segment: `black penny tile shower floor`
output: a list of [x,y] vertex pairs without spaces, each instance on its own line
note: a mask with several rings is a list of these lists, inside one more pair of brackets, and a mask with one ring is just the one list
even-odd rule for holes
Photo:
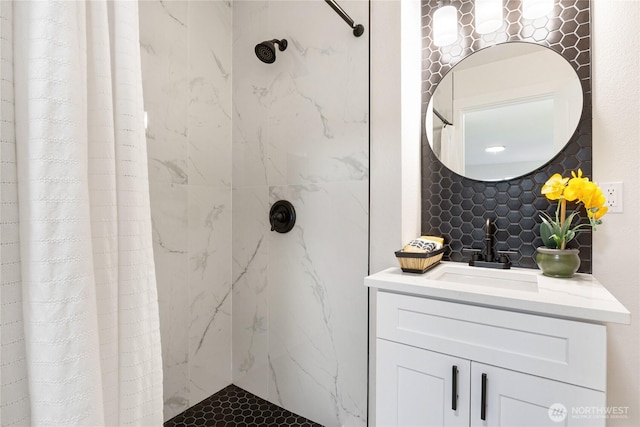
[[256,396],[234,385],[230,385],[213,395],[164,423],[164,427],[180,427],[213,426],[217,427],[244,426],[266,426],[281,427],[285,426],[304,427],[322,427],[321,425],[295,414]]

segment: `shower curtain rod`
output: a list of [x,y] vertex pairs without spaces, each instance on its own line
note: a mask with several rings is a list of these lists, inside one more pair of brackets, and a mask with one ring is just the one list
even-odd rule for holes
[[350,16],[333,0],[325,0],[328,5],[340,16],[341,16],[344,21],[353,29],[354,36],[359,37],[364,33],[364,26],[360,24],[356,24]]
[[433,111],[436,116],[440,119],[445,126],[447,125],[452,126],[453,126],[453,123],[451,123],[434,108]]

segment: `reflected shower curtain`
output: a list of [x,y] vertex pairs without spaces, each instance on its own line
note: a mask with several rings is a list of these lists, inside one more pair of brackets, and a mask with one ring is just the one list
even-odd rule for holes
[[14,1],[2,1],[2,194],[2,299],[0,424],[5,425],[109,426],[162,424],[162,371],[157,296],[153,257],[145,138],[144,134],[137,6],[136,1]]

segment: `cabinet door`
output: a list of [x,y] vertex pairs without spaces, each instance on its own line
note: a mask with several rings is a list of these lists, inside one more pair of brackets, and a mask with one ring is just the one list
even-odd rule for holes
[[[543,378],[478,363],[472,362],[471,375],[471,399],[470,418],[472,427],[487,426],[516,427],[533,426],[537,427],[578,426],[605,426],[604,418],[586,413],[605,408],[605,394],[602,392]],[[483,403],[486,411],[482,413]]]
[[[378,338],[377,343],[376,398],[376,425],[381,426],[423,427],[464,426],[469,426],[469,408],[470,362],[466,360],[388,341]],[[452,397],[457,393],[456,400]]]

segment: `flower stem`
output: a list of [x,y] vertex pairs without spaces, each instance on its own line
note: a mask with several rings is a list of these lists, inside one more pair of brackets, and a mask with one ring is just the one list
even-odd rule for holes
[[[561,209],[560,216],[560,225],[561,229],[563,228],[566,218],[566,199],[562,198],[561,201],[560,205]],[[566,240],[563,235],[560,248],[562,250],[565,250]]]

